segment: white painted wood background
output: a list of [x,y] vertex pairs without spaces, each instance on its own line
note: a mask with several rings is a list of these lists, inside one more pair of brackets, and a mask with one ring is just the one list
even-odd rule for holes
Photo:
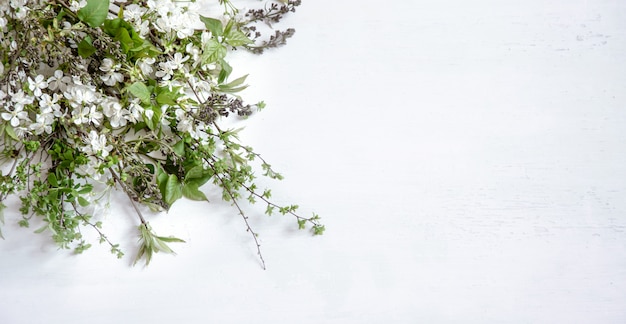
[[[253,245],[238,216],[215,196],[212,207],[193,202],[179,204],[167,215],[152,216],[152,224],[159,233],[179,235],[189,243],[176,246],[177,256],[159,255],[148,268],[130,267],[133,239],[122,239],[129,257],[119,262],[102,245],[79,257],[57,251],[43,235],[30,235],[16,226],[9,215],[3,230],[7,239],[0,242],[0,323],[504,323],[626,323],[626,2],[619,0],[511,0],[441,1],[308,0],[282,26],[294,26],[298,31],[287,47],[257,57],[240,53],[230,61],[238,74],[251,73],[246,98],[267,101],[268,109],[245,122],[244,141],[253,145],[287,177],[285,181],[271,184],[279,201],[300,203],[303,213],[315,211],[322,215],[328,230],[322,238],[296,231],[290,218],[253,216],[269,269],[261,271]],[[134,217],[129,206],[118,206],[107,218],[110,232],[132,235]]]

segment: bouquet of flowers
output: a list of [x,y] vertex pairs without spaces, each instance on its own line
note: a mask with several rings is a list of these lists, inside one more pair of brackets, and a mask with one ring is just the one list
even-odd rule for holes
[[135,262],[143,259],[147,265],[155,252],[173,253],[168,243],[183,241],[177,238],[156,235],[141,210],[166,211],[181,198],[209,202],[202,188],[209,182],[220,191],[222,198],[234,206],[254,240],[261,263],[265,267],[256,233],[250,226],[241,204],[263,202],[266,214],[278,213],[292,215],[300,229],[310,228],[313,234],[322,234],[324,230],[318,216],[304,217],[297,213],[297,205],[277,205],[271,201],[271,190],[257,188],[254,170],[257,166],[264,176],[275,179],[283,178],[256,151],[238,141],[237,130],[219,127],[223,118],[244,117],[264,107],[264,103],[247,104],[236,93],[246,88],[245,77],[231,78],[232,68],[225,59],[229,51],[237,48],[261,54],[264,49],[280,46],[294,33],[293,29],[277,30],[267,39],[259,31],[258,24],[276,22],[300,5],[300,0],[291,0],[268,4],[263,8],[241,12],[228,0],[219,0],[219,15],[201,16],[195,1],[151,0],[1,0],[0,7],[0,163],[3,167],[0,177],[0,222],[5,222],[1,213],[7,196],[18,195],[21,202],[19,226],[28,227],[33,217],[41,219],[43,226],[35,231],[50,233],[57,246],[81,253],[91,246],[80,232],[84,228],[92,228],[103,243],[109,244],[113,253],[121,258],[123,253],[119,245],[111,242],[105,233],[102,221],[93,216],[93,206],[109,196],[110,190],[119,190],[127,196],[138,217],[139,246]]

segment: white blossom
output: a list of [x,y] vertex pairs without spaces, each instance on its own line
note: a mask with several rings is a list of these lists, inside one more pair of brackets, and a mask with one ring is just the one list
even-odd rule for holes
[[27,96],[26,95],[22,90],[21,90],[16,93],[12,94],[11,99],[11,100],[14,104],[14,108],[19,108],[19,110],[22,110],[24,106],[33,103],[34,99],[33,97]]
[[155,63],[155,59],[150,57],[136,61],[139,63],[137,63],[140,69],[145,76],[150,76],[154,70],[153,69],[152,65]]
[[69,86],[63,94],[65,98],[69,100],[71,106],[75,108],[91,104],[95,102],[97,98],[96,99],[96,94],[94,90],[88,87],[80,85]]
[[28,77],[29,89],[33,92],[36,97],[40,97],[42,94],[42,89],[46,89],[48,86],[48,84],[43,75],[37,75],[34,80],[30,77]]
[[36,135],[39,135],[45,132],[50,135],[52,131],[52,126],[51,126],[54,120],[54,119],[46,115],[40,115],[39,113],[36,117],[36,122],[30,125],[30,129],[33,130]]
[[178,122],[177,125],[177,130],[181,132],[184,132],[189,133],[193,131],[193,122],[189,117],[186,112],[182,109],[178,108],[175,112],[176,117]]
[[88,137],[83,141],[89,146],[83,146],[82,151],[90,155],[100,155],[103,157],[107,157],[112,149],[112,145],[107,145],[106,136],[102,134],[99,135],[95,130],[91,130]]
[[124,79],[124,78],[123,74],[116,72],[109,72],[105,74],[100,76],[100,78],[106,85],[110,86],[114,86],[118,83],[121,83]]
[[129,114],[127,117],[128,121],[132,123],[136,123],[142,120],[142,116],[144,112],[145,109],[139,104],[138,99],[134,99],[136,100],[129,103]]
[[16,127],[20,125],[20,121],[23,120],[28,120],[28,113],[24,111],[23,110],[23,106],[15,106],[13,110],[5,109],[8,111],[2,113],[1,116],[5,121],[10,121],[10,125],[13,127]]
[[141,21],[143,15],[147,10],[144,8],[136,4],[132,4],[125,7],[123,12],[124,18],[126,21],[133,22]]
[[77,12],[78,11],[87,5],[87,0],[75,1],[77,0],[73,0],[71,1],[70,2],[70,10]]
[[112,70],[114,70],[114,63],[112,59],[108,58],[104,58],[100,67],[99,68],[100,70],[104,72],[108,72]]
[[53,91],[57,90],[57,89],[63,92],[66,91],[68,85],[72,83],[72,79],[68,76],[64,76],[64,72],[60,70],[56,70],[53,76],[52,76],[47,80],[48,84],[48,89],[52,90]]
[[103,103],[103,110],[104,114],[109,120],[110,124],[112,128],[117,128],[125,126],[127,123],[127,119],[130,114],[127,109],[123,109],[120,103],[116,100],[110,100]]
[[170,65],[173,70],[180,69],[183,67],[183,63],[187,61],[191,57],[187,56],[183,57],[181,53],[180,52],[176,52],[178,53],[175,53],[173,59],[169,62],[171,62]]
[[174,72],[173,71],[173,67],[170,61],[166,62],[163,62],[159,63],[160,70],[159,70],[155,73],[156,77],[161,78],[164,80],[170,80],[170,79]]

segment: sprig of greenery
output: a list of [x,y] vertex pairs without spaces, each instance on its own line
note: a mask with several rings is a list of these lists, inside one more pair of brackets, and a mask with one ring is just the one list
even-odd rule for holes
[[[250,147],[240,143],[237,129],[223,129],[218,125],[222,119],[234,116],[245,117],[265,107],[265,103],[247,104],[237,94],[246,88],[246,75],[231,79],[233,69],[226,60],[229,50],[243,49],[258,53],[285,43],[285,39],[293,35],[293,30],[279,31],[263,42],[254,24],[258,22],[273,24],[300,5],[300,1],[289,0],[241,15],[231,0],[219,0],[225,12],[211,17],[198,16],[194,1],[148,0],[111,1],[107,0],[16,0],[0,3],[0,161],[8,172],[0,174],[0,226],[4,223],[4,200],[13,194],[20,197],[21,227],[29,227],[33,216],[45,223],[34,232],[48,232],[59,247],[81,253],[91,246],[80,231],[84,228],[95,230],[101,243],[107,243],[118,259],[124,255],[119,245],[108,239],[102,221],[93,216],[94,206],[112,190],[120,190],[126,194],[138,217],[139,249],[134,262],[151,262],[154,252],[174,253],[168,243],[185,242],[179,238],[156,235],[140,207],[147,206],[154,212],[167,211],[181,198],[209,202],[203,188],[210,183],[221,190],[222,199],[231,203],[253,239],[263,268],[265,264],[257,234],[252,228],[242,204],[261,201],[266,205],[265,214],[271,215],[276,212],[294,217],[300,229],[310,228],[313,234],[320,235],[326,230],[317,213],[310,217],[299,216],[297,205],[280,206],[271,201],[271,190],[258,190],[255,171],[259,167],[264,177],[281,180],[283,176]],[[203,23],[204,29],[197,29],[194,20]]]

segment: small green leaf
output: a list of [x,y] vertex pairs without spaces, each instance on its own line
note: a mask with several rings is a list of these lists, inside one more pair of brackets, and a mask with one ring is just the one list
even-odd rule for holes
[[218,84],[222,84],[229,77],[232,72],[233,68],[224,60],[222,59],[220,62],[221,69],[218,78]]
[[163,194],[163,199],[168,205],[172,205],[175,201],[183,197],[182,187],[176,175],[170,174],[166,183],[165,188],[165,192],[161,194]]
[[211,38],[207,43],[204,50],[204,55],[203,57],[205,61],[204,63],[213,63],[219,61],[225,57],[227,53],[227,48],[216,40]]
[[247,74],[234,80],[226,84],[223,84],[219,87],[228,88],[235,88],[240,86],[243,85],[243,84],[248,76]]
[[78,196],[77,198],[80,205],[80,206],[85,207],[89,205],[90,204],[88,200],[81,196]]
[[17,141],[19,141],[19,139],[15,132],[13,127],[10,125],[6,125],[5,131],[8,136],[13,139]]
[[48,182],[51,186],[52,187],[58,187],[58,183],[57,178],[54,172],[50,172],[48,175]]
[[313,234],[316,235],[321,235],[323,234],[325,230],[325,226],[323,225],[314,225],[313,228]]
[[174,242],[187,243],[183,240],[172,236],[167,237],[159,236],[155,237],[162,241],[170,243]]
[[199,190],[198,186],[193,183],[187,183],[189,184],[185,184],[182,188],[182,193],[185,198],[196,201],[208,201],[208,199],[205,194],[201,191]]
[[127,53],[130,52],[133,48],[135,44],[129,33],[127,29],[123,28],[120,28],[117,32],[115,39],[119,41],[123,50]]
[[208,17],[200,16],[200,20],[204,23],[206,27],[213,35],[217,36],[221,36],[223,33],[223,25],[221,21],[220,20]]
[[45,225],[34,231],[34,233],[38,233],[37,234],[41,233],[50,227],[49,226],[47,223],[46,225]]
[[213,176],[213,172],[209,170],[205,170],[202,166],[195,166],[188,171],[185,176],[185,183],[192,183],[198,187],[203,185]]
[[185,152],[184,147],[184,140],[181,140],[172,146],[174,153],[180,156],[184,156]]
[[92,185],[88,184],[86,185],[85,185],[79,190],[78,191],[79,194],[86,194],[92,191],[93,187]]
[[235,29],[230,32],[226,38],[226,43],[234,47],[240,46],[253,43],[253,41],[248,38],[242,31]]
[[90,37],[86,36],[78,45],[78,53],[81,57],[86,58],[87,58],[96,52],[96,48],[92,45],[92,41]]
[[151,91],[149,89],[145,84],[139,81],[137,81],[131,85],[126,88],[128,91],[136,97],[140,99],[144,104],[149,104],[150,102]]
[[87,5],[78,11],[78,18],[92,27],[98,27],[103,24],[106,19],[108,14],[109,4],[110,0],[87,0]]
[[185,177],[185,181],[190,181],[190,180],[202,178],[204,174],[204,169],[201,165],[197,165],[193,167],[186,173]]
[[105,32],[111,36],[116,36],[123,20],[120,18],[116,18],[114,19],[109,19],[104,22],[103,29]]

